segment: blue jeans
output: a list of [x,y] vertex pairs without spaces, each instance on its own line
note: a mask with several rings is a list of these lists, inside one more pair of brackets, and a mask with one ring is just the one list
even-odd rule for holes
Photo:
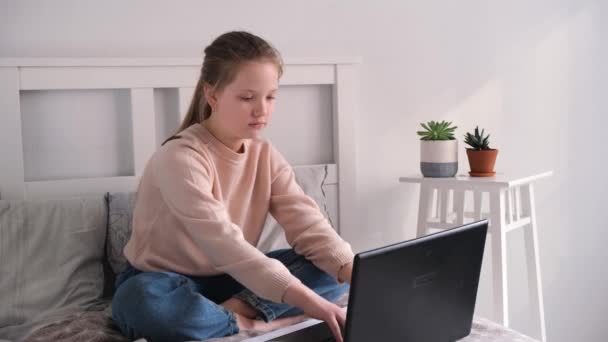
[[[276,303],[259,297],[243,286],[227,274],[214,276],[200,277],[187,276],[172,272],[142,272],[130,266],[117,276],[116,283],[117,289],[112,302],[112,318],[124,335],[132,339],[145,338],[149,341],[176,341],[199,340],[232,335],[239,332],[234,313],[217,304],[219,304],[233,297],[240,299],[251,305],[258,313],[258,318],[268,322],[274,319],[302,314],[300,309],[284,303]],[[340,284],[331,276],[321,270],[302,256],[297,254],[291,248],[268,252],[267,257],[279,260],[304,284],[329,301],[335,301],[350,289],[348,284]]]

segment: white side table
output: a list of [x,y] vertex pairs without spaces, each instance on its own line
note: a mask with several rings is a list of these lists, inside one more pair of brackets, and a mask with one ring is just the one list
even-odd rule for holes
[[[497,173],[495,177],[472,177],[463,175],[447,178],[427,178],[420,175],[399,178],[401,183],[420,183],[420,196],[417,229],[417,236],[426,235],[429,228],[446,229],[463,224],[466,218],[471,218],[473,221],[488,217],[490,221],[488,232],[492,247],[492,266],[494,297],[494,320],[508,328],[509,320],[507,273],[507,233],[519,228],[526,228],[524,234],[531,306],[538,309],[541,337],[541,341],[546,341],[546,335],[538,243],[533,181],[552,175],[552,171],[522,177],[511,176]],[[465,212],[465,192],[473,192],[473,212]],[[489,213],[482,213],[482,193],[489,193]]]

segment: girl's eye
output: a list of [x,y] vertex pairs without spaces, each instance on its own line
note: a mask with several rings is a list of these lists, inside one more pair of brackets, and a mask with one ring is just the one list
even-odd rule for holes
[[[254,97],[247,97],[241,96],[240,99],[244,101],[249,101],[254,99]],[[268,100],[272,100],[276,99],[276,96],[268,96],[267,98]]]

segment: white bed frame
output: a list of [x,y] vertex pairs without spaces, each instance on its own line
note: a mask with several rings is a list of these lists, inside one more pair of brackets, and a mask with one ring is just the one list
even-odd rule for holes
[[[154,88],[176,88],[178,92],[179,111],[183,117],[189,104],[202,62],[201,58],[173,58],[169,59],[147,58],[128,59],[116,58],[109,59],[87,58],[72,59],[58,58],[25,58],[21,59],[0,59],[0,199],[29,199],[65,196],[84,193],[114,191],[134,191],[148,159],[160,144],[156,139],[154,114]],[[129,89],[132,123],[134,175],[126,176],[34,181],[26,181],[24,169],[24,151],[20,91],[37,90],[80,90],[84,89]],[[333,134],[334,162],[328,165],[328,185],[335,184],[338,197],[336,205],[339,222],[333,222],[340,234],[349,242],[356,237],[356,152],[354,120],[357,116],[357,71],[360,61],[357,57],[336,59],[287,59],[280,85],[331,85],[333,98]]]

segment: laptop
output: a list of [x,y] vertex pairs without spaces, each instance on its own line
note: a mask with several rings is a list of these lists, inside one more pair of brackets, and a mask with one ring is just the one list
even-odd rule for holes
[[[470,335],[488,226],[486,219],[421,237],[356,254],[349,297],[346,324],[343,333],[345,342],[394,341],[410,341],[441,342],[454,341]],[[300,342],[334,341],[332,333],[324,322],[315,319],[311,319],[304,322],[245,340],[251,342],[271,341]]]

